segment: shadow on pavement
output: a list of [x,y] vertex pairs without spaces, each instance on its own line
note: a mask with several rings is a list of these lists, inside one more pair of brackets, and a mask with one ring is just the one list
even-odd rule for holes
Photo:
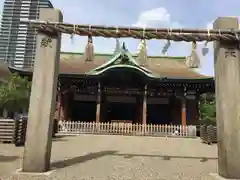
[[164,160],[170,160],[174,158],[181,159],[198,159],[202,162],[205,162],[209,160],[216,160],[219,158],[213,157],[201,157],[185,156],[177,156],[161,155],[157,155],[141,154],[113,154],[113,156],[123,156],[125,158],[140,157],[145,157],[162,158]]
[[0,155],[0,162],[9,162],[14,161],[20,158],[17,156],[8,156]]
[[83,156],[75,157],[70,159],[54,162],[52,163],[52,167],[55,168],[59,169],[74,165],[88,161],[99,158],[104,156],[111,155],[115,154],[117,151],[102,151],[98,152],[90,153],[88,154]]
[[53,143],[55,141],[66,141],[68,140],[64,138],[67,136],[54,136],[52,139]]
[[69,141],[71,137],[75,137],[79,135],[58,135],[58,134],[52,137],[52,139],[53,143],[55,141]]

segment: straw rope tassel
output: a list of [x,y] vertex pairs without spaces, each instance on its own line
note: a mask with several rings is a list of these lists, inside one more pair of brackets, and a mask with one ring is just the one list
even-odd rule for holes
[[73,46],[74,44],[74,34],[72,34],[70,35],[71,43]]
[[[208,43],[208,42],[207,40],[204,44],[204,45],[202,49],[202,55],[204,56],[209,52],[209,48],[207,47]],[[210,29],[206,30],[209,32],[207,33],[210,40],[211,35],[210,33]]]
[[199,68],[200,64],[200,58],[198,57],[197,50],[197,44],[195,40],[192,44],[192,51],[191,56],[187,59],[187,63],[188,67],[193,68]]
[[142,65],[147,65],[147,49],[146,40],[144,39],[142,39],[138,47],[139,51],[138,56],[139,61],[141,64]]
[[92,37],[91,35],[88,35],[88,40],[87,44],[85,48],[85,54],[84,52],[85,58],[85,60],[88,61],[92,61],[94,58],[94,49]]
[[192,42],[192,51],[196,51],[197,47],[197,44],[194,40],[194,42]]
[[75,28],[75,24],[74,27],[73,31],[74,33],[70,34],[70,37],[72,45],[74,44],[75,31],[76,31]]
[[202,55],[204,56],[208,54],[209,50],[208,46],[207,48],[208,42],[207,40],[204,44],[204,47],[202,49]]

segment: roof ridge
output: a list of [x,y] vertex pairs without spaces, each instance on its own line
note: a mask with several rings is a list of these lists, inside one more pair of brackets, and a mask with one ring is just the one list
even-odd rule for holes
[[145,71],[145,73],[150,73],[150,71],[149,70],[145,68],[140,66],[140,65],[131,54],[127,49],[125,46],[125,43],[123,43],[122,48],[121,46],[120,52],[116,54],[103,64],[92,70],[89,72],[99,71],[103,71],[103,69],[109,69],[109,66],[113,66],[117,64],[115,64],[120,58],[121,60],[121,62],[120,61],[119,65],[122,64],[121,65],[125,64],[126,65],[123,61],[122,63],[124,57],[126,56],[128,60],[128,63],[134,64],[132,65],[135,66],[141,69],[141,71]]
[[[154,56],[150,55],[150,57],[148,54],[148,58],[164,58],[178,60],[185,60],[186,58],[186,56]],[[73,52],[61,51],[61,54],[76,55],[84,55],[84,52]],[[94,55],[103,56],[113,56],[113,53],[94,53]],[[135,54],[130,53],[134,58],[137,57],[137,53]]]

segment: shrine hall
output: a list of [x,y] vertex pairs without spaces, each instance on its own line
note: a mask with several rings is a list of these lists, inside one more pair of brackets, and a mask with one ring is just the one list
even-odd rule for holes
[[[80,53],[62,52],[60,56],[60,67],[58,81],[57,98],[55,118],[61,120],[71,121],[98,122],[121,122],[149,124],[171,124],[194,125],[198,123],[199,117],[199,98],[202,93],[210,92],[214,92],[214,81],[213,77],[202,75],[197,71],[200,61],[195,49],[190,56],[184,57],[154,56],[147,56],[146,49],[144,45],[140,48],[139,54],[135,55],[131,54],[124,43],[122,46],[118,46],[112,54],[93,54],[86,56],[86,53]],[[17,73],[22,76],[28,76],[31,80],[33,69],[25,67],[20,68],[9,66],[10,73]]]

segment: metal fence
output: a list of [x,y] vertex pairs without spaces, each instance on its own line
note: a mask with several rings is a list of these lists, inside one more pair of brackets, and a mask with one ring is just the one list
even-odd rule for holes
[[106,123],[102,122],[98,123],[94,122],[83,122],[63,121],[59,121],[59,125],[58,134],[65,135],[70,135],[89,134],[93,134],[114,135],[119,135],[140,136],[160,136],[158,137],[164,136],[185,137],[196,137],[197,135],[197,130],[196,126],[190,126],[192,125],[187,126],[175,125],[155,125],[149,124],[145,125],[141,124],[121,123]]

